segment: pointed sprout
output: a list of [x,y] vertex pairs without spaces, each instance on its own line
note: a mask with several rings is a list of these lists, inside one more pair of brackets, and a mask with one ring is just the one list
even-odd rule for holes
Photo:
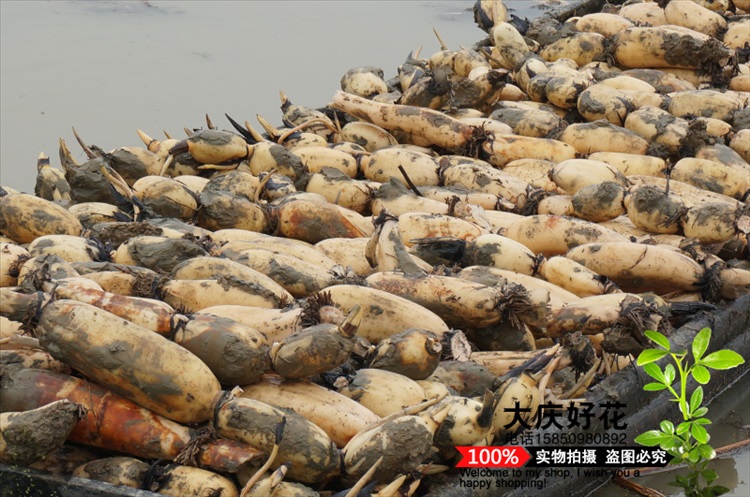
[[384,460],[384,456],[381,456],[368,470],[357,482],[346,494],[345,497],[355,497],[367,484],[371,479],[378,468]]
[[262,127],[266,132],[269,136],[269,137],[273,142],[278,143],[278,140],[281,134],[280,130],[272,125],[259,114],[256,114],[256,118]]
[[505,61],[499,59],[493,56],[490,49],[487,47],[482,47],[482,49],[478,52],[486,58],[488,62],[493,62],[499,66],[499,67],[503,67],[505,63]]
[[348,315],[346,319],[339,328],[341,334],[349,338],[351,338],[356,332],[360,325],[363,314],[363,310],[359,304],[356,304],[352,309]]
[[330,122],[326,119],[318,118],[314,118],[309,120],[286,131],[277,138],[277,143],[282,144],[288,137],[297,132],[302,130],[315,124],[321,124],[334,133],[338,131],[335,126],[332,126]]
[[552,375],[557,369],[557,367],[561,360],[562,356],[561,354],[557,354],[554,358],[547,366],[544,370],[544,375],[538,383],[540,404],[544,404],[545,391],[548,383]]
[[[248,121],[245,121],[245,128],[225,112],[225,117],[229,120],[231,124],[235,129],[245,140],[248,144],[253,145],[265,140],[260,136],[256,137],[257,133],[249,127]],[[250,155],[250,148],[249,153]]]
[[447,417],[451,409],[451,402],[450,400],[445,403],[439,404],[434,407],[427,413],[426,413],[430,420],[435,423],[434,429],[437,429],[437,425],[441,425]]
[[37,160],[37,171],[41,171],[44,168],[50,166],[50,162],[49,157],[44,152],[40,152],[40,153]]
[[169,167],[174,159],[174,155],[170,149],[170,153],[165,160],[165,161],[160,170],[159,175],[160,176],[165,176],[166,173]]
[[133,190],[121,176],[115,170],[111,170],[104,165],[99,168],[101,172],[109,182],[115,190],[128,200],[133,206],[135,217],[134,215],[135,220],[139,219],[143,203],[135,195]]
[[282,481],[286,474],[291,464],[290,462],[284,462],[280,467],[275,470],[271,478],[270,488],[273,489],[279,485]]
[[567,391],[563,393],[558,397],[561,399],[567,399],[571,398],[583,387],[585,388],[590,382],[593,377],[600,366],[603,359],[598,357],[593,366],[583,375],[581,377],[576,384]]
[[260,182],[255,192],[254,198],[254,202],[260,206],[260,197],[266,185],[271,179],[273,174],[276,172],[277,168],[273,168],[272,170],[268,171],[266,175]]
[[396,497],[400,495],[398,492],[399,488],[403,485],[406,480],[408,475],[398,475],[393,481],[381,489],[381,490],[372,496],[377,497]]
[[244,123],[245,127],[247,130],[256,141],[257,142],[261,142],[266,141],[264,137],[246,120]]
[[432,475],[441,473],[447,471],[452,468],[448,466],[431,463],[426,464],[418,465],[416,470],[420,472],[424,475]]
[[283,110],[285,106],[293,105],[289,99],[286,95],[283,90],[280,90],[279,93],[282,110]]
[[339,120],[338,115],[337,113],[334,113],[334,125],[336,129],[335,133],[339,135],[339,137],[342,133],[342,127]]
[[73,134],[81,147],[89,159],[97,158],[97,154],[89,147],[85,143],[79,135],[74,127],[72,127]]
[[[279,445],[283,438],[283,433],[286,423],[286,417],[282,416],[281,421],[277,424],[275,432],[275,441],[271,453],[266,461],[247,482],[240,493],[240,497],[247,497],[253,486],[257,483],[273,464],[279,452]],[[283,479],[283,474],[281,478]]]
[[60,137],[59,142],[59,155],[61,162],[62,167],[67,171],[75,167],[80,165],[73,157],[64,139]]
[[149,151],[154,152],[158,149],[160,143],[157,139],[152,138],[141,130],[137,128],[137,133],[138,135]]
[[38,339],[33,337],[14,334],[14,335],[4,338],[0,340],[0,345],[17,346],[28,348],[43,350],[46,350],[45,347],[41,346]]
[[100,171],[113,187],[121,194],[130,201],[134,200],[133,199],[133,191],[127,183],[116,171],[108,169],[106,166],[102,165],[100,167]]
[[245,127],[252,136],[257,142],[263,142],[267,140],[259,133],[257,129],[253,128],[249,121],[245,121]]
[[433,28],[433,32],[435,35],[437,39],[440,44],[440,49],[444,51],[449,49],[438,32],[434,26]]
[[412,497],[420,485],[422,481],[422,477],[420,477],[416,479],[408,486],[407,490],[406,497]]
[[[426,401],[408,407],[384,417],[377,421],[366,426],[363,431],[371,430],[400,417],[412,415],[416,414],[442,401],[448,394],[445,392]],[[342,449],[342,452],[346,452],[348,445]]]
[[197,167],[198,170],[212,170],[225,171],[237,169],[240,164],[217,165],[218,164],[205,164]]

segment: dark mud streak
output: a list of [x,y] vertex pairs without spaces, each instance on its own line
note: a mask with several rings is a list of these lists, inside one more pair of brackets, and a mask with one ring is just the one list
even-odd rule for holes
[[[396,474],[412,471],[431,455],[432,433],[421,423],[417,422],[415,417],[400,418],[400,419],[377,428],[375,433],[368,441],[352,455],[351,460],[355,462],[364,459],[354,476],[360,476],[376,462],[379,457],[384,456],[383,461],[373,476],[377,480],[386,481]],[[383,446],[388,447],[386,451],[381,450]]]
[[501,248],[501,244],[497,243],[479,245],[472,243],[468,245],[465,257],[467,260],[465,264],[467,266],[479,265],[484,266],[495,266],[495,257],[501,258],[503,255]]
[[715,39],[711,39],[704,42],[692,36],[675,33],[669,33],[664,36],[664,41],[661,47],[666,61],[672,66],[677,67],[695,67],[697,63],[699,68],[706,68],[712,64],[719,64],[721,60],[731,57],[731,53],[722,43]]
[[277,305],[280,304],[280,299],[274,292],[257,283],[246,281],[231,275],[222,275],[215,279],[222,287],[226,292],[231,288],[236,288],[244,292],[252,295],[256,295],[275,302]]
[[635,209],[634,214],[645,215],[659,223],[665,223],[669,220],[673,219],[685,208],[684,203],[681,198],[673,195],[667,196],[664,191],[657,187],[651,186],[644,186],[637,189],[632,195],[632,204]]
[[274,352],[272,360],[275,371],[286,378],[295,379],[300,379],[331,370],[343,364],[348,359],[355,343],[341,335],[335,325],[329,324],[320,324],[300,330],[286,338]]
[[187,220],[192,218],[193,214],[192,209],[188,206],[184,206],[177,201],[171,198],[166,193],[168,192],[161,192],[157,197],[149,197],[142,199],[143,203],[156,215],[162,217],[185,219]]
[[90,229],[92,236],[105,243],[109,243],[115,250],[123,243],[137,236],[161,236],[163,232],[162,229],[144,222],[135,222],[131,223],[127,222],[106,222],[93,224]]
[[320,290],[319,286],[314,277],[297,270],[290,266],[283,265],[273,260],[270,263],[267,275],[282,286],[286,288],[291,286],[302,285],[305,291],[308,295]]
[[149,174],[147,166],[135,155],[127,150],[117,149],[114,153],[105,155],[105,159],[110,167],[122,176],[128,184],[132,186],[137,180]]
[[101,167],[108,167],[106,161],[101,158],[93,159],[66,171],[66,178],[71,188],[71,194],[76,203],[89,202],[103,202],[114,205],[118,204],[110,189],[109,183],[101,172]]
[[572,203],[574,211],[579,213],[588,212],[593,212],[611,209],[615,201],[619,198],[621,203],[624,189],[619,184],[611,181],[606,181],[599,184],[592,190],[587,187],[580,190],[573,196]]
[[213,192],[204,192],[200,197],[202,206],[197,215],[197,222],[202,228],[213,230],[232,228],[245,229],[253,231],[260,231],[267,229],[268,218],[263,208],[243,197],[225,193]]
[[254,383],[258,381],[263,372],[270,368],[270,360],[268,356],[269,348],[266,343],[254,343],[250,337],[233,331],[237,324],[232,320],[221,318],[216,318],[197,315],[187,323],[183,338],[176,336],[174,340],[206,363],[217,377],[222,385],[234,386]]
[[10,464],[19,464],[26,465],[39,460],[63,445],[68,436],[79,420],[79,406],[71,402],[52,406],[48,406],[37,411],[30,411],[12,414],[3,430],[3,437],[7,445],[4,456]]
[[578,102],[578,107],[579,111],[584,111],[588,113],[597,114],[604,114],[607,109],[605,105],[599,101],[591,97],[591,92],[585,91],[581,93]]
[[242,408],[242,398],[237,401],[230,401],[221,409],[230,411],[227,415],[227,427],[236,430],[245,430],[261,438],[263,442],[251,444],[266,452],[270,452],[273,445],[276,428],[282,416],[286,417],[286,424],[283,437],[279,447],[279,453],[273,467],[277,467],[287,461],[293,462],[287,475],[302,482],[312,483],[334,475],[338,472],[339,452],[335,445],[329,440],[327,445],[320,443],[320,429],[292,410],[275,408],[279,416],[257,416],[255,409]]
[[204,187],[202,192],[210,192],[227,193],[243,197],[250,201],[254,201],[255,189],[250,186],[254,184],[254,179],[253,175],[244,171],[233,171],[219,176],[214,176]]
[[[441,348],[437,335],[428,331],[416,328],[410,328],[393,335],[386,340],[380,342],[374,354],[374,358],[367,364],[368,368],[382,369],[401,374],[415,380],[427,379],[439,365]],[[416,358],[409,352],[410,344],[417,340],[423,341],[425,352]],[[437,344],[435,348],[431,348],[431,342]]]
[[469,397],[474,397],[483,395],[486,389],[491,389],[494,381],[495,377],[487,368],[475,362],[457,361],[448,360],[450,361],[441,361],[437,368],[427,380],[433,379],[443,384],[456,391],[458,395]]
[[127,481],[137,482],[141,486],[149,469],[149,464],[131,457],[110,457],[89,462],[85,464],[84,469],[87,478],[94,480],[101,481],[117,485]]
[[198,242],[182,238],[180,239],[167,239],[160,241],[153,241],[136,239],[128,246],[131,257],[142,266],[157,271],[172,272],[177,265],[186,260],[195,257],[209,255]]

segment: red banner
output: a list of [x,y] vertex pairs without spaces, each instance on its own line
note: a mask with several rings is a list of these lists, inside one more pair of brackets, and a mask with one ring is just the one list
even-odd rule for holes
[[518,468],[524,466],[530,458],[529,452],[523,446],[457,446],[456,448],[463,457],[456,466],[458,468]]

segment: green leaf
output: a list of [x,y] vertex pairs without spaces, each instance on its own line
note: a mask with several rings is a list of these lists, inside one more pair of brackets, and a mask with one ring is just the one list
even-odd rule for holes
[[677,427],[675,433],[678,435],[684,435],[684,434],[689,432],[690,430],[691,423],[689,422],[681,422]]
[[704,444],[708,443],[710,438],[705,428],[701,425],[693,423],[691,427],[691,434],[699,443]]
[[674,434],[675,430],[674,424],[668,420],[664,420],[660,422],[660,427],[662,432],[666,434]]
[[668,438],[670,439],[665,438],[660,444],[661,448],[667,451],[676,451],[682,446],[682,442],[680,440],[673,438]]
[[693,355],[696,362],[700,361],[701,358],[707,349],[711,336],[711,328],[703,328],[695,337],[692,345]]
[[695,417],[695,411],[699,409],[703,400],[703,390],[701,386],[698,386],[693,392],[690,399],[690,409],[691,417]]
[[645,384],[643,388],[644,391],[658,391],[667,389],[667,385],[662,384],[662,383],[653,382],[651,383]]
[[690,450],[688,454],[687,455],[687,460],[692,463],[697,463],[700,459],[700,455],[697,449],[693,448],[695,449]]
[[709,484],[720,476],[712,469],[703,469],[705,470],[701,471],[701,476],[706,479],[706,480]]
[[691,370],[691,373],[696,382],[704,385],[708,383],[710,379],[710,374],[708,370],[704,366],[700,364],[695,364]]
[[654,446],[658,445],[663,441],[670,438],[660,431],[656,430],[650,430],[638,436],[633,440],[640,445],[649,446]]
[[680,475],[676,475],[675,479],[677,483],[681,486],[687,486],[689,485],[689,481],[684,477]]
[[643,366],[644,372],[662,384],[667,384],[663,373],[657,364],[649,363]]
[[745,362],[745,360],[737,353],[733,351],[724,349],[710,354],[702,359],[699,363],[706,367],[718,370],[725,370],[733,368]]
[[673,383],[676,376],[676,372],[674,366],[671,364],[667,364],[665,367],[664,371],[664,375],[667,383],[671,385]]
[[719,496],[727,493],[731,491],[729,488],[717,485],[711,487],[712,491],[713,491],[715,496]]
[[[695,423],[701,425],[706,425],[711,424],[711,421],[706,418],[700,417],[696,419],[691,420]],[[694,416],[701,416],[705,415],[708,411],[707,407],[703,407],[694,413]]]
[[713,459],[716,455],[715,451],[712,446],[711,446],[707,444],[702,444],[704,445],[699,446],[698,450],[702,458],[709,460]]
[[644,335],[652,341],[668,351],[671,349],[670,343],[666,336],[665,336],[659,332],[652,330],[648,330],[644,332]]
[[657,349],[644,349],[638,357],[637,364],[642,366],[659,360],[665,356],[669,353],[667,350]]

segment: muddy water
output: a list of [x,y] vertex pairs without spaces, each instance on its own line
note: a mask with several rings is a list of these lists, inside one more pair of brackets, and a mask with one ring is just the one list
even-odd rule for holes
[[[108,150],[121,146],[142,146],[136,128],[161,139],[163,129],[177,137],[185,136],[181,129],[205,126],[204,115],[208,114],[219,127],[230,127],[223,113],[256,126],[256,113],[280,125],[279,90],[284,90],[293,102],[313,107],[324,106],[339,87],[339,78],[350,68],[364,64],[382,67],[388,78],[396,75],[397,68],[411,50],[422,47],[424,55],[433,53],[441,48],[431,29],[435,27],[450,47],[470,46],[486,35],[473,23],[472,0],[387,2],[373,1],[297,1],[208,2],[190,1],[5,1],[0,2],[0,120],[0,184],[27,191],[33,190],[36,159],[41,151],[52,157],[52,164],[58,166],[58,138],[65,138],[78,160],[86,160],[72,136],[73,125],[85,140]],[[511,1],[507,3],[520,16],[532,17],[538,12],[529,1]]]
[[[222,114],[256,123],[255,114],[261,114],[275,124],[280,124],[278,91],[283,89],[294,102],[313,107],[325,105],[339,86],[339,78],[349,68],[361,65],[381,66],[389,78],[410,51],[421,46],[425,55],[440,49],[431,27],[435,27],[450,47],[470,46],[485,35],[472,23],[471,0],[387,2],[375,1],[290,1],[216,2],[182,1],[0,1],[0,184],[25,191],[33,191],[36,158],[41,151],[49,155],[57,167],[58,138],[66,139],[78,160],[86,160],[70,132],[74,125],[86,141],[108,150],[119,146],[142,145],[136,134],[137,127],[159,139],[163,129],[180,138],[183,127],[203,127],[206,113],[221,127],[230,127]],[[748,437],[748,388],[733,388],[745,393],[726,395],[711,413],[717,413],[712,433],[715,446]],[[750,452],[715,463],[720,483],[733,488],[731,495],[750,495]],[[505,2],[518,16],[531,18],[539,13],[532,1],[509,1]],[[671,477],[652,476],[641,481],[664,492]],[[596,495],[628,495],[610,485]]]

